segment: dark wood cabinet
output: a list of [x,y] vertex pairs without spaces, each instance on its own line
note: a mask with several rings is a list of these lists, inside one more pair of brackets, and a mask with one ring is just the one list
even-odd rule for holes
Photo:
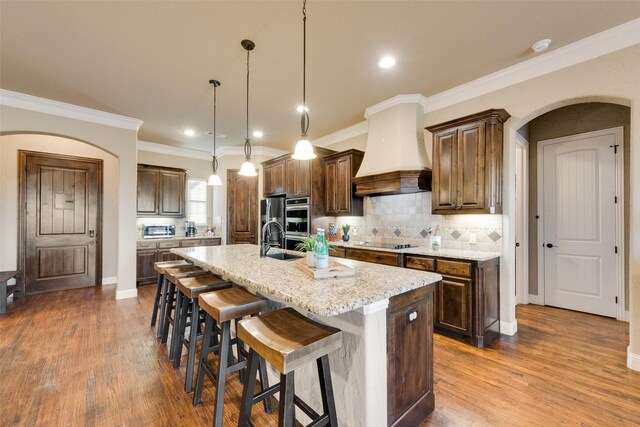
[[420,424],[434,408],[433,351],[433,304],[434,285],[430,285],[399,295],[390,299],[387,311],[387,362],[388,426],[412,426]]
[[311,189],[311,164],[309,160],[296,160],[289,157],[286,161],[286,193],[288,198],[301,197],[309,197]]
[[284,158],[281,157],[272,161],[263,162],[263,193],[265,197],[280,196],[286,194],[285,182],[285,176],[286,162]]
[[184,247],[221,245],[221,237],[212,237],[200,239],[178,239],[151,241],[141,241],[137,242],[137,251],[136,256],[137,262],[136,281],[137,285],[153,283],[157,283],[157,274],[154,268],[155,262],[166,261],[173,261],[181,258],[170,251],[171,248]]
[[184,170],[139,164],[137,176],[137,215],[146,217],[153,216],[176,217],[185,217],[185,209],[186,173]]
[[364,152],[357,150],[350,150],[340,153],[328,156],[323,159],[325,174],[325,199],[326,215],[331,216],[363,216],[363,198],[355,195],[355,190],[353,180],[362,162]]
[[438,332],[464,340],[478,347],[483,348],[499,335],[499,258],[486,261],[473,261],[414,255],[405,255],[405,267],[415,269],[427,271],[434,271],[442,275],[443,279],[436,287],[435,296],[434,328]]
[[437,125],[426,127],[433,135],[432,206],[432,213],[437,214],[486,213],[502,213],[503,137],[503,124],[510,116],[506,111],[493,109]]
[[388,252],[373,250],[362,249],[346,248],[345,258],[354,260],[386,265],[393,266],[402,266],[402,254],[398,253]]

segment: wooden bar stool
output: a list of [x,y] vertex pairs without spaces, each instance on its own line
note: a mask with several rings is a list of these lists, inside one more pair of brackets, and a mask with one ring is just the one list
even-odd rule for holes
[[[244,427],[250,424],[251,409],[254,404],[276,392],[280,391],[279,418],[279,426],[292,427],[296,426],[295,411],[296,405],[313,420],[312,426],[329,424],[333,427],[337,427],[337,418],[328,358],[328,354],[342,346],[342,332],[338,329],[316,322],[300,314],[291,308],[283,309],[239,322],[237,326],[237,336],[250,346],[238,426]],[[323,414],[319,415],[306,403],[294,394],[294,371],[304,364],[314,360],[316,360],[323,404]],[[280,372],[280,383],[269,388],[254,396],[257,366],[263,358]]]
[[[214,427],[221,427],[223,423],[224,399],[227,375],[234,373],[246,368],[246,351],[242,342],[238,338],[230,339],[231,322],[246,316],[252,316],[268,309],[267,301],[241,288],[231,288],[225,290],[202,294],[198,297],[200,306],[206,313],[205,330],[193,400],[193,406],[199,406],[205,373],[216,386],[216,394],[214,406]],[[263,389],[268,388],[268,381],[264,361],[260,366],[256,365],[256,370],[259,370],[260,378]],[[208,362],[208,354],[219,351],[218,372]],[[221,339],[219,345],[211,345],[211,339],[215,332],[215,322],[221,329]],[[230,352],[235,343],[239,361],[230,365],[234,356]],[[265,410],[268,414],[272,411],[270,398],[264,398]]]
[[[158,274],[157,286],[156,291],[151,321],[151,327],[155,326],[159,310],[161,320],[164,318],[164,310],[160,308],[163,307],[162,303],[166,297],[166,293],[167,289],[166,282],[164,279],[165,273],[165,269],[169,268],[173,268],[181,266],[189,265],[191,264],[184,260],[178,260],[174,261],[166,261],[156,262],[154,265],[154,269]],[[158,327],[157,337],[161,337],[161,330],[160,326],[162,323],[162,321]]]
[[[197,276],[178,279],[176,285],[177,291],[175,315],[175,319],[177,319],[177,327],[174,327],[171,345],[176,347],[173,349],[174,359],[174,368],[180,368],[183,346],[185,344],[188,348],[188,354],[185,381],[185,392],[190,393],[192,389],[194,364],[196,351],[196,343],[203,335],[199,333],[201,321],[201,310],[199,306],[198,297],[200,294],[214,291],[218,291],[232,286],[231,282],[227,281],[216,275],[212,274]],[[189,323],[190,329],[189,336],[185,336],[186,326]],[[190,316],[190,323],[188,320]]]
[[[165,279],[167,282],[167,292],[165,300],[163,301],[164,311],[164,315],[162,324],[161,339],[161,344],[166,344],[167,342],[169,330],[169,325],[175,327],[174,321],[175,319],[173,312],[175,308],[175,289],[177,280],[181,278],[210,274],[209,272],[193,265],[186,265],[177,267],[165,269]],[[172,350],[174,348],[170,345],[169,359],[172,360],[173,356]]]

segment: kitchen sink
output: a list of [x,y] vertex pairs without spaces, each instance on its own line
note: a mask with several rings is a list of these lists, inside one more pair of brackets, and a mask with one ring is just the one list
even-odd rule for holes
[[292,261],[297,260],[303,258],[300,256],[294,255],[286,253],[267,253],[266,257],[275,259],[280,260]]

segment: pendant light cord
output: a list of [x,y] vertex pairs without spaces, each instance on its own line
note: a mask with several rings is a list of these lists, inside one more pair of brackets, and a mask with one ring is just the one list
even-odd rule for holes
[[302,8],[303,16],[303,99],[301,119],[301,137],[306,138],[309,125],[309,116],[307,111],[306,102],[306,19],[307,21],[306,12],[306,0],[303,0],[303,10]]
[[250,65],[249,57],[250,53],[250,50],[247,50],[247,58],[246,91],[246,135],[244,151],[245,153],[245,159],[249,160],[251,156],[251,148],[249,136],[249,87]]
[[214,97],[213,120],[213,130],[214,146],[212,163],[213,173],[214,175],[217,174],[217,170],[218,164],[216,156],[216,136],[217,138],[216,129],[216,118],[217,96],[217,87],[214,82],[214,94],[213,99]]

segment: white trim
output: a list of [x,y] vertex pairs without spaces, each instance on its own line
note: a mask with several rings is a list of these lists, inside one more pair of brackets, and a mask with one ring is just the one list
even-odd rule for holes
[[638,18],[549,52],[456,87],[428,97],[425,112],[434,111],[538,77],[635,45],[640,43],[640,18]]
[[369,107],[365,109],[364,117],[368,120],[371,115],[387,109],[397,105],[404,104],[408,103],[419,104],[426,110],[427,106],[428,98],[421,94],[400,94]]
[[544,305],[539,302],[539,295],[535,295],[529,294],[528,297],[528,304],[540,305]]
[[[522,224],[522,240],[520,243],[521,252],[522,256],[521,265],[523,272],[523,287],[526,289],[518,289],[517,303],[528,304],[529,288],[528,290],[529,268],[529,220],[528,216],[529,208],[529,166],[528,161],[529,145],[527,140],[522,136],[516,132],[516,146],[522,149],[522,156],[521,163],[522,167],[520,179],[521,179],[523,188],[522,195],[522,212],[523,218],[521,218]],[[515,272],[517,272],[517,263]],[[516,187],[516,194],[518,192]]]
[[3,89],[0,89],[0,105],[5,105],[11,107],[43,113],[89,122],[120,128],[138,131],[143,123],[143,121],[138,119],[97,110],[57,101],[16,92]]
[[116,290],[116,294],[115,299],[118,300],[132,298],[136,298],[137,296],[137,288],[133,288],[135,289],[120,290]]
[[640,355],[632,353],[629,345],[627,348],[627,366],[628,368],[636,371],[640,371]]
[[110,277],[103,277],[102,280],[102,285],[107,285],[116,284],[117,282],[117,276],[114,276]]
[[512,322],[500,321],[500,334],[511,336],[515,335],[518,331],[517,319],[514,319]]
[[367,315],[381,311],[383,311],[387,309],[389,304],[389,299],[384,299],[379,301],[378,301],[362,307],[362,311],[364,315]]
[[621,320],[626,322],[630,322],[630,311],[626,310],[625,309],[623,316]]
[[543,148],[547,145],[569,142],[587,137],[593,137],[613,134],[618,147],[618,156],[615,163],[616,192],[618,196],[618,202],[615,213],[616,221],[615,227],[616,231],[616,243],[618,250],[616,261],[616,276],[615,280],[618,303],[616,307],[616,320],[624,320],[625,314],[625,303],[624,280],[625,276],[624,253],[624,155],[623,147],[624,143],[624,126],[605,129],[555,138],[538,142],[537,152],[538,158],[537,164],[538,168],[538,213],[539,217],[538,228],[538,295],[540,304],[544,306],[544,252],[543,248],[544,238],[543,234],[544,226],[544,216],[540,213],[544,211],[544,199],[542,178],[543,174]]
[[312,144],[319,147],[326,147],[333,144],[368,133],[368,121],[363,121],[356,124],[340,130],[319,138],[312,141]]
[[[252,155],[270,157],[277,157],[286,154],[290,152],[265,146],[252,146],[251,151]],[[244,156],[244,146],[224,146],[217,149],[218,153],[217,157],[221,158],[225,156]]]
[[210,152],[199,150],[156,143],[139,140],[137,142],[137,150],[156,153],[195,159],[202,160],[211,160],[212,153]]

